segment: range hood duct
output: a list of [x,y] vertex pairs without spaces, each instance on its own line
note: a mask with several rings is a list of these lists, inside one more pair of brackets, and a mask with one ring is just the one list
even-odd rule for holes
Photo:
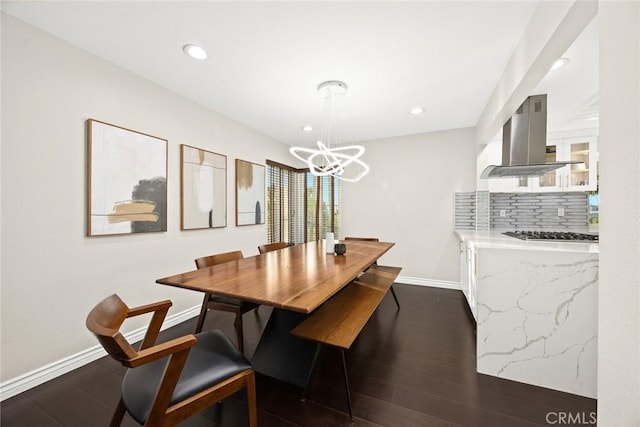
[[524,176],[541,176],[548,172],[558,169],[568,164],[583,163],[579,161],[551,162],[545,162],[546,158],[547,106],[547,94],[529,96],[505,124],[503,128],[502,165],[490,165],[481,173],[481,178],[519,177]]

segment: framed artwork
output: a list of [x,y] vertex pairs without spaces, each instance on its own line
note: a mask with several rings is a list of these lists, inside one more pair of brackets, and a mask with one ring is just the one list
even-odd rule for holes
[[226,220],[227,206],[226,202],[227,174],[227,156],[181,144],[181,230],[226,227]]
[[95,120],[88,119],[88,159],[87,188],[88,192],[87,215],[87,236],[93,236],[140,233],[149,232],[162,232],[167,230],[167,140],[145,134]]
[[262,224],[265,222],[265,166],[256,164],[242,160],[236,159],[235,167],[236,185],[236,226]]

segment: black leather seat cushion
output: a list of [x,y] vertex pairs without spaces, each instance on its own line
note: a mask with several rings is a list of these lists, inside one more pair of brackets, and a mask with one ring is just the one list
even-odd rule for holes
[[[211,386],[235,375],[251,367],[251,365],[224,334],[217,330],[210,330],[195,335],[198,341],[196,345],[192,347],[171,400],[171,404],[181,401]],[[161,378],[169,358],[167,357],[136,368],[128,369],[124,377],[122,385],[122,397],[126,407],[131,416],[142,425],[146,421]]]

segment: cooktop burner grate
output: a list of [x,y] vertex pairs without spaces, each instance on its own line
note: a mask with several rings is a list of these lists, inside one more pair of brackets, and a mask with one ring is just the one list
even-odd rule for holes
[[524,240],[548,240],[568,242],[592,242],[597,243],[599,240],[599,236],[591,234],[570,232],[539,231],[510,231],[502,233],[502,234]]

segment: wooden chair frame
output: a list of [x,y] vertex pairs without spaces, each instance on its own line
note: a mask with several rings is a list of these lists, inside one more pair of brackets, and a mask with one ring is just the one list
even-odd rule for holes
[[289,246],[288,243],[284,242],[274,242],[276,243],[271,243],[258,246],[258,250],[260,254],[262,254],[273,251],[278,250],[285,248]]
[[[169,360],[162,378],[158,387],[158,391],[145,424],[147,426],[173,426],[234,393],[246,387],[249,423],[251,427],[257,426],[257,412],[254,370],[249,369],[208,388],[180,402],[170,405],[171,399],[190,350],[197,342],[195,335],[188,335],[155,345],[163,322],[172,303],[167,300],[132,308],[128,307],[115,293],[104,300],[91,310],[86,320],[87,329],[94,333],[109,355],[126,367],[133,368],[169,356]],[[135,350],[118,330],[125,319],[153,312],[152,318],[139,350]],[[111,421],[111,427],[116,427],[120,425],[127,409],[121,397]]]
[[[245,313],[254,309],[258,312],[259,304],[243,301],[240,305],[216,301],[212,299],[215,295],[210,293],[205,293],[195,331],[195,333],[201,332],[203,327],[206,316],[209,310],[214,310],[235,313],[234,327],[236,331],[238,348],[244,354],[243,322],[242,317]],[[233,251],[224,253],[207,256],[195,259],[196,267],[199,269],[243,258],[242,251]]]

